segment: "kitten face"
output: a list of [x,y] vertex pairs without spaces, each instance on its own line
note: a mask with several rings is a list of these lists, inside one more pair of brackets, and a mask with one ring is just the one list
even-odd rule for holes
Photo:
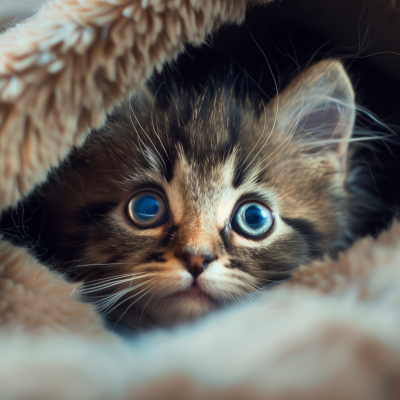
[[354,118],[353,96],[350,84],[340,64],[336,62],[322,62],[307,71],[268,105],[255,105],[249,100],[238,100],[225,88],[208,88],[201,96],[194,93],[171,96],[169,104],[163,105],[144,92],[139,99],[125,104],[112,115],[104,128],[91,134],[82,149],[77,150],[41,190],[41,198],[47,211],[46,229],[51,233],[58,267],[72,279],[85,281],[82,293],[115,325],[120,323],[131,328],[149,324],[168,326],[181,321],[196,319],[212,310],[248,297],[263,287],[287,278],[294,268],[327,250],[340,248],[346,229],[346,194],[343,188],[347,149],[342,140],[351,134]]

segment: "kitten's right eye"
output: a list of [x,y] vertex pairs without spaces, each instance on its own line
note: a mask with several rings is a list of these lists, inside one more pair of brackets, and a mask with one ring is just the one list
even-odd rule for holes
[[157,192],[141,192],[135,195],[130,201],[128,205],[128,215],[134,224],[141,228],[147,229],[155,227],[160,225],[166,221],[168,217],[168,209],[165,200]]
[[272,226],[274,221],[274,215],[269,208],[260,203],[251,201],[241,204],[235,213],[231,222],[232,227],[236,232],[245,237],[251,239],[256,239],[262,236],[268,232]]

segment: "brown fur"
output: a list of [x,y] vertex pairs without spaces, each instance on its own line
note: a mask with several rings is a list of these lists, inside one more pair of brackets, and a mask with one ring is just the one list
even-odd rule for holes
[[[235,98],[227,88],[207,88],[203,94],[183,93],[170,97],[166,106],[145,92],[113,113],[104,128],[93,133],[82,148],[76,151],[37,194],[46,210],[42,246],[49,248],[55,259],[48,265],[66,274],[69,279],[85,282],[83,292],[87,299],[96,303],[100,312],[114,325],[121,322],[130,329],[151,324],[169,325],[182,320],[194,319],[216,308],[247,297],[263,287],[286,279],[294,268],[328,250],[333,254],[345,246],[349,225],[350,200],[345,189],[347,141],[354,122],[353,92],[342,66],[338,62],[326,61],[312,67],[301,75],[269,105],[255,104],[248,98]],[[156,190],[166,198],[170,216],[162,225],[149,229],[139,229],[128,219],[127,205],[134,194],[146,189]],[[274,212],[274,224],[265,235],[252,239],[244,236],[231,226],[235,209],[246,200],[263,203]],[[342,117],[330,116],[333,127],[315,132],[314,120],[328,110],[335,101],[345,104]],[[213,260],[199,277],[191,277],[184,257],[189,257],[192,263],[200,263],[207,253]],[[200,298],[192,297],[193,287],[200,288]],[[329,93],[331,97],[321,106],[320,101]]]

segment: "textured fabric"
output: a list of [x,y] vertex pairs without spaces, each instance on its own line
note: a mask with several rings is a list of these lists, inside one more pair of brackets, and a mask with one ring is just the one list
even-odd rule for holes
[[[0,244],[0,398],[5,399],[37,398],[42,399],[327,399],[400,399],[400,224],[395,222],[390,232],[382,234],[376,242],[369,237],[361,241],[335,261],[325,259],[299,269],[290,282],[266,293],[258,301],[209,317],[190,328],[182,328],[172,333],[157,333],[134,345],[127,345],[106,330],[90,305],[81,303],[75,296],[76,288],[42,267],[24,251],[4,242]],[[149,77],[152,71],[175,57],[183,48],[183,43],[200,44],[208,33],[225,23],[240,23],[244,18],[247,2],[243,0],[56,0],[45,6],[31,19],[0,36],[0,210],[14,204],[46,178],[47,172],[65,156],[72,145],[81,144],[90,129],[101,125],[110,108],[130,95]]]
[[183,42],[201,44],[206,35],[224,23],[241,22],[244,18],[247,2],[243,0],[217,1],[167,1],[87,0],[83,1],[54,1],[43,7],[35,17],[15,27],[0,37],[0,180],[1,190],[0,205],[1,209],[16,202],[36,184],[44,179],[49,168],[65,156],[72,144],[81,144],[89,129],[100,125],[113,105],[118,103],[128,96],[149,77],[154,68],[161,68],[163,63],[172,59],[183,49]]
[[[81,320],[76,322],[90,335],[90,339],[81,331],[74,335],[68,334],[67,320],[60,318],[60,323],[65,325],[64,332],[42,318],[37,318],[40,326],[49,327],[48,331],[35,329],[14,329],[10,332],[2,328],[0,334],[0,398],[5,399],[37,398],[42,400],[67,399],[200,399],[302,399],[306,400],[363,399],[400,399],[400,242],[400,224],[396,223],[390,232],[382,235],[376,243],[367,238],[346,253],[335,263],[328,260],[301,269],[294,282],[279,286],[254,302],[211,315],[198,323],[169,332],[154,332],[137,342],[125,343],[115,337],[96,335]],[[35,296],[44,299],[38,289]],[[67,301],[64,306],[74,312]],[[21,296],[21,289],[13,298]],[[320,280],[326,284],[315,285]]]

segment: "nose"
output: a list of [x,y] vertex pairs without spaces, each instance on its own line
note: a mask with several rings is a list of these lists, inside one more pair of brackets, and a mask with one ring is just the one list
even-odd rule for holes
[[178,257],[183,261],[186,268],[191,275],[196,278],[207,268],[210,263],[217,258],[207,253],[202,253],[198,254],[190,251],[183,251]]

